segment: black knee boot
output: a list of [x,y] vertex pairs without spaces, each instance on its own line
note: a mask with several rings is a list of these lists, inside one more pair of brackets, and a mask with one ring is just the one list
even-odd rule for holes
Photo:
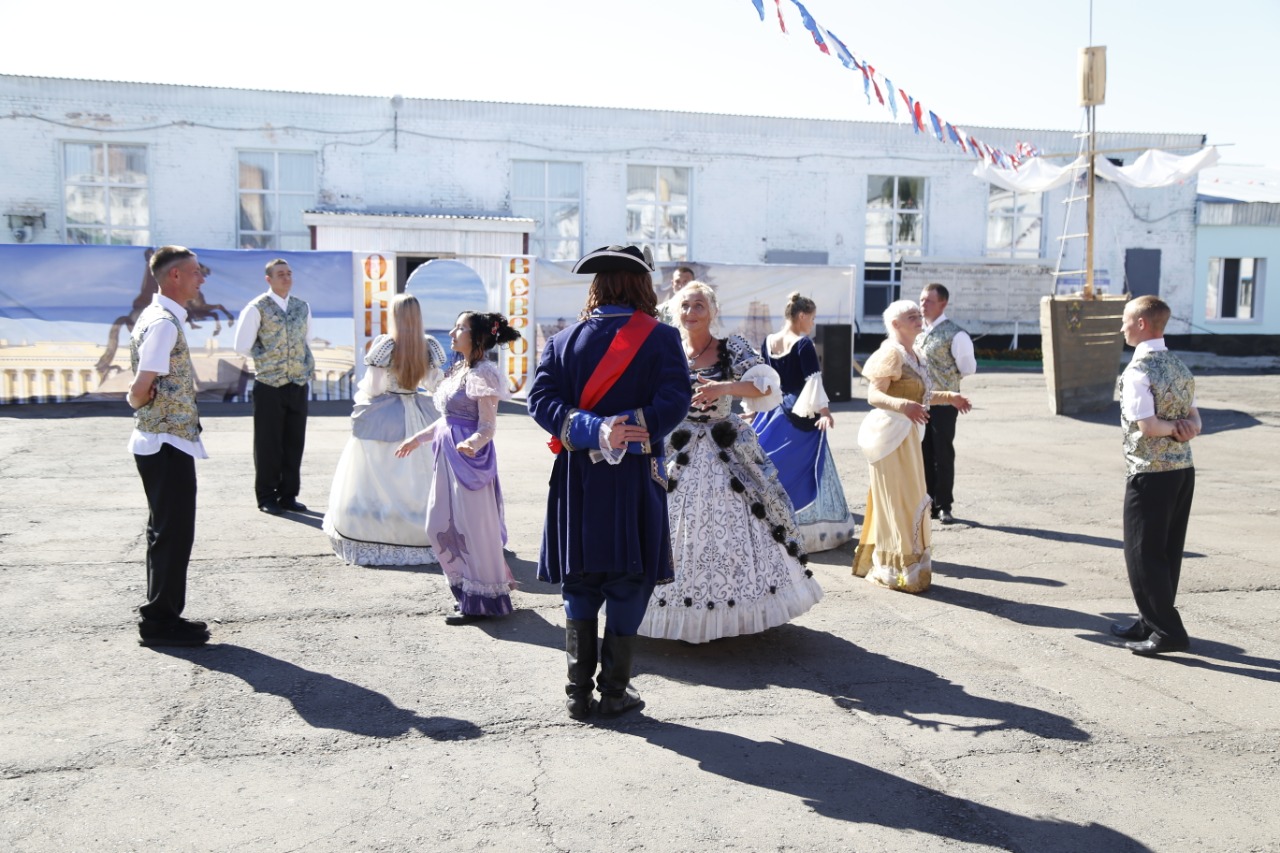
[[600,658],[601,668],[597,683],[601,696],[598,707],[598,714],[603,717],[615,717],[644,705],[642,699],[630,684],[634,636],[620,637],[605,629]]
[[580,720],[589,716],[592,704],[592,693],[597,660],[597,620],[580,620],[568,619],[566,623],[566,652],[568,671],[567,695],[566,706],[571,717]]

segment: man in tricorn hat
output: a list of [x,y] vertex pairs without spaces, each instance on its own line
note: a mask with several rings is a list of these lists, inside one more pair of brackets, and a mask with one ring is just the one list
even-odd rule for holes
[[[666,435],[687,415],[692,391],[678,331],[656,321],[656,299],[652,283],[653,265],[637,247],[609,246],[590,253],[575,264],[574,273],[595,274],[579,322],[548,339],[528,395],[529,414],[553,436],[549,444],[557,455],[553,466],[538,574],[540,580],[561,583],[566,614],[567,706],[571,718],[583,719],[594,711],[611,718],[643,704],[630,682],[633,642],[654,586],[673,579],[663,448]],[[605,601],[609,603],[603,639],[597,654],[598,613]],[[592,701],[593,686],[599,689],[600,701]]]

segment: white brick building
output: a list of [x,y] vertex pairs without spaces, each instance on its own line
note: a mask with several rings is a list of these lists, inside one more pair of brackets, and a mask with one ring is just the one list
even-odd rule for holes
[[[956,283],[952,314],[980,335],[1038,331],[1038,299],[1050,291],[1069,188],[1018,200],[972,176],[975,158],[906,125],[578,107],[344,96],[40,78],[0,75],[0,213],[13,214],[0,242],[117,242],[156,245],[172,242],[207,248],[253,247],[388,250],[413,258],[528,251],[550,258],[571,258],[596,246],[619,242],[649,242],[667,267],[682,260],[734,263],[817,263],[855,267],[861,332],[879,331],[878,312],[898,290],[914,298],[923,279]],[[1195,260],[1195,185],[1134,191],[1099,182],[1097,266],[1119,293],[1132,251],[1158,251],[1158,281],[1150,282],[1180,318],[1190,316]],[[1075,152],[1072,132],[970,127],[970,133],[1008,152],[1024,139],[1046,152]],[[1151,146],[1187,153],[1202,143],[1199,134],[1100,134],[1100,148],[1137,150],[1115,156],[1129,161]],[[34,220],[30,231],[11,226]]]

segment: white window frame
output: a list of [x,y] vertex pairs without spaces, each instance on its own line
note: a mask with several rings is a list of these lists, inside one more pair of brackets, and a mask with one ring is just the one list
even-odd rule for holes
[[[624,186],[626,194],[626,229],[627,241],[640,246],[649,245],[656,264],[678,264],[688,262],[692,257],[692,218],[691,214],[694,190],[693,186],[694,172],[692,167],[665,163],[627,163]],[[646,209],[650,212],[647,219],[654,223],[667,222],[672,218],[669,209],[683,206],[684,210],[684,240],[663,238],[655,225],[653,239],[638,239],[634,236],[633,209]],[[662,169],[680,170],[684,173],[686,192],[683,203],[673,202],[671,198],[661,199],[662,189],[659,180]],[[633,169],[652,169],[654,178],[652,200],[647,202],[636,202],[631,199],[631,171]],[[641,213],[641,220],[647,218]]]
[[[69,139],[62,141],[61,148],[60,169],[62,177],[62,190],[63,236],[64,242],[78,244],[82,242],[71,238],[71,231],[82,231],[103,233],[105,239],[90,245],[133,245],[146,246],[151,244],[151,223],[153,219],[151,185],[151,153],[148,144],[133,142],[111,142]],[[146,196],[147,226],[134,226],[119,224],[112,221],[112,206],[110,202],[111,189],[131,189],[144,191]],[[67,202],[68,190],[74,187],[88,187],[102,192],[105,201],[103,221],[92,223],[78,223],[70,220]],[[111,148],[142,148],[146,163],[143,183],[113,182],[109,178]],[[100,149],[105,173],[92,180],[74,180],[67,172],[67,146],[91,146]],[[122,244],[112,239],[114,234],[128,234],[133,238]]]
[[[519,202],[540,207],[540,212],[534,216],[537,223],[537,230],[529,235],[529,253],[550,260],[575,260],[583,256],[582,243],[585,227],[584,216],[583,189],[585,169],[583,162],[514,159],[512,163],[512,210],[518,215],[522,215],[516,206]],[[551,196],[548,191],[550,180],[549,172],[553,165],[578,167],[579,178],[576,196]],[[541,166],[543,174],[541,195],[535,196],[516,195],[514,175],[517,164]],[[553,210],[562,206],[567,202],[575,204],[577,211],[577,234],[572,237],[555,233],[551,228],[553,221]],[[553,251],[547,251],[552,244],[558,244]]]
[[[1040,192],[1020,192],[1008,190],[989,183],[986,222],[984,237],[984,251],[986,257],[1020,260],[1036,260],[1044,257],[1045,234],[1045,194]],[[1026,224],[1034,221],[1039,224],[1039,237],[1033,253],[1025,249],[1019,251],[1017,235],[1026,231]],[[1006,223],[1005,227],[1011,236],[1010,244],[1006,247],[993,247],[990,242],[992,220],[1000,220]],[[990,201],[993,190],[1008,193],[1012,196],[1011,212],[1006,214],[996,214],[991,211]],[[1020,213],[1020,200],[1030,196],[1038,197],[1038,210],[1034,213]]]
[[[257,230],[241,228],[242,197],[246,195],[272,196],[277,203],[275,209],[280,210],[278,202],[282,196],[295,197],[306,196],[312,206],[318,194],[318,152],[307,150],[291,150],[245,148],[237,149],[235,162],[237,191],[235,208],[236,214],[236,245],[241,248],[259,248],[286,251],[280,244],[281,237],[306,237],[306,249],[310,249],[310,230],[304,225],[301,231],[284,231],[279,228],[279,220],[277,212],[276,228],[268,230]],[[279,189],[280,155],[306,155],[312,159],[312,186],[309,192]],[[275,180],[273,188],[264,190],[246,189],[240,185],[241,177],[241,157],[246,154],[260,155],[272,154],[272,175]],[[257,245],[245,247],[245,237],[270,237],[270,245]]]
[[[1261,322],[1263,314],[1263,299],[1265,294],[1266,258],[1237,258],[1215,257],[1209,260],[1206,296],[1206,319],[1224,323],[1256,324]],[[1236,303],[1231,309],[1234,313],[1224,316],[1223,296],[1226,290],[1223,281],[1228,261],[1235,261],[1237,279],[1235,283]],[[1240,268],[1246,262],[1253,262],[1253,275],[1251,279],[1240,279]],[[1248,316],[1240,316],[1241,308],[1247,309]]]
[[[895,224],[901,214],[908,213],[918,216],[920,237],[917,243],[900,243],[897,238],[899,226],[895,225],[891,232],[892,236],[887,244],[866,242],[863,247],[862,288],[859,311],[864,318],[879,317],[880,311],[867,312],[867,289],[889,290],[886,306],[899,299],[903,266],[906,259],[917,259],[923,256],[926,246],[928,218],[926,214],[929,179],[924,176],[904,174],[868,174],[866,181],[867,191],[864,195],[864,233],[872,213],[891,213]],[[893,204],[889,207],[872,209],[869,198],[872,180],[893,178]],[[901,194],[898,182],[904,179],[920,182],[920,198],[916,199],[915,206],[900,204]],[[888,272],[888,280],[867,280],[868,266]],[[882,251],[890,257],[888,261],[871,261],[867,259],[872,250]],[[907,250],[900,246],[911,246]]]

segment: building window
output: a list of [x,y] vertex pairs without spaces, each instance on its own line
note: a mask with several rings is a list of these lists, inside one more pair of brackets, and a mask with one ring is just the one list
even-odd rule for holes
[[316,193],[315,155],[311,153],[296,153],[269,151],[241,151],[239,155],[239,206],[238,245],[242,248],[292,250],[306,250],[311,248],[310,234],[303,222],[303,212],[314,205]]
[[582,165],[578,163],[516,160],[512,164],[512,210],[514,214],[535,219],[535,229],[529,236],[529,252],[539,257],[555,260],[575,260],[581,256],[582,214]]
[[627,239],[631,244],[651,247],[656,262],[686,261],[689,256],[688,222],[690,170],[684,167],[627,165]]
[[66,227],[66,242],[76,244],[145,245],[150,244],[147,151],[145,146],[102,143],[69,143],[64,143],[64,215]]
[[989,188],[986,247],[986,255],[990,257],[1011,258],[1040,258],[1042,254],[1043,195],[1039,193],[1010,191],[992,184]]
[[1215,258],[1210,260],[1206,310],[1206,319],[1226,319],[1255,320],[1260,314],[1262,293],[1265,281],[1265,258]]
[[923,200],[926,182],[923,178],[875,175],[869,177],[866,214],[862,317],[878,317],[890,303],[898,299],[903,261],[921,257],[924,238]]

